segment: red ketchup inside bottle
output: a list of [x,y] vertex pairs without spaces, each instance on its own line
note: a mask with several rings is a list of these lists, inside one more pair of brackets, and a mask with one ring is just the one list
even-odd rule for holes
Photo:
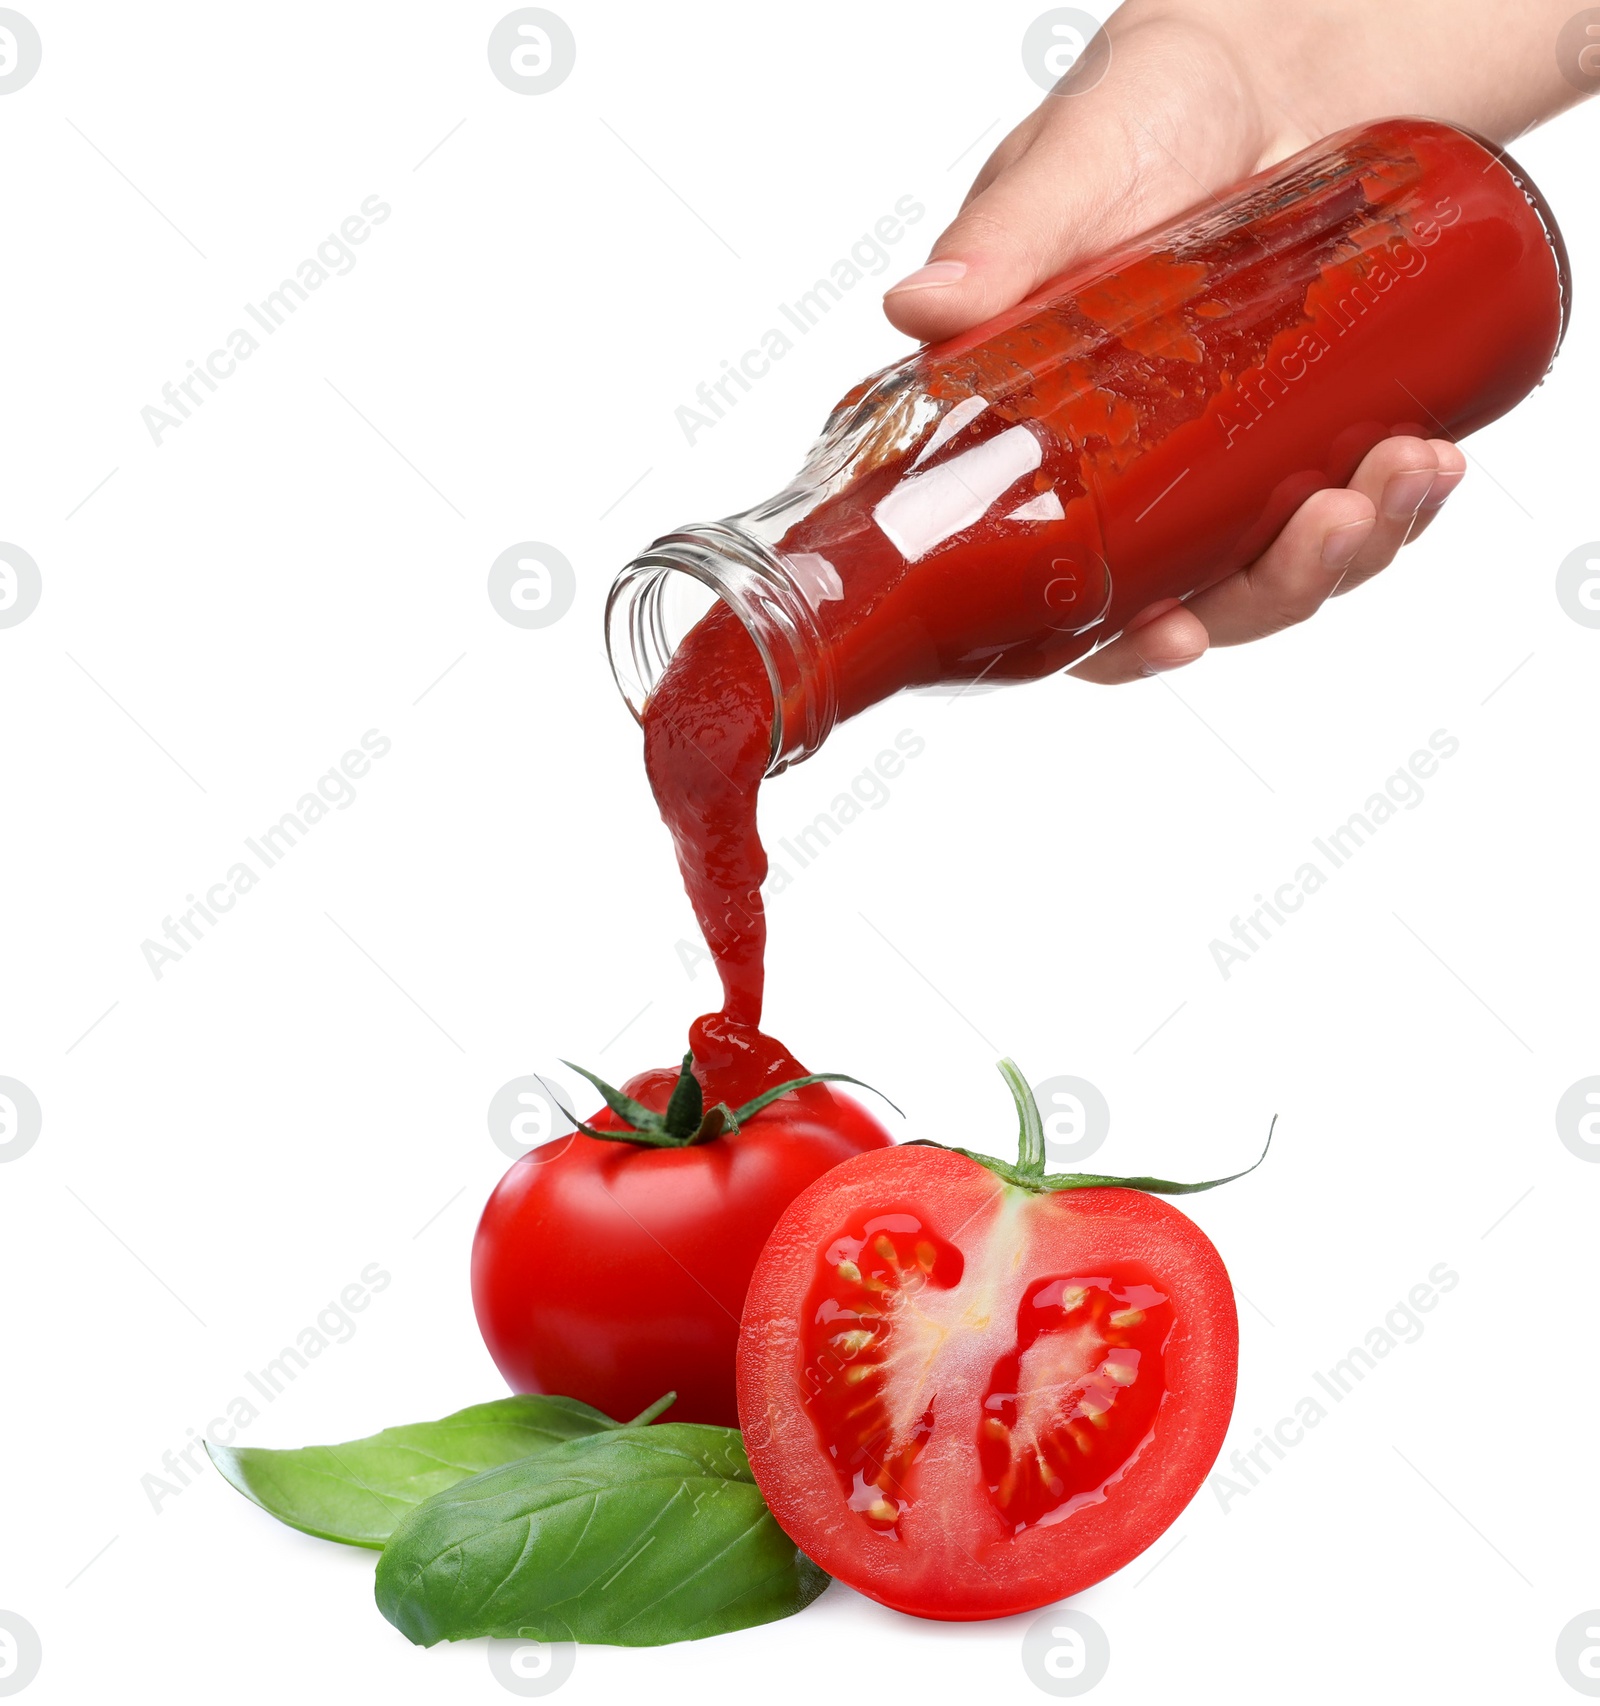
[[[909,686],[1032,679],[1060,670],[1116,636],[1133,615],[1158,600],[1188,597],[1251,562],[1311,491],[1347,482],[1362,457],[1386,435],[1458,438],[1503,414],[1539,384],[1561,342],[1570,290],[1562,239],[1540,195],[1512,161],[1464,132],[1428,120],[1396,119],[1344,132],[1248,181],[1227,197],[1052,281],[1026,302],[959,338],[919,350],[845,396],[793,486],[731,520],[666,536],[619,576],[608,615],[613,668],[644,726],[646,769],[723,986],[723,1008],[696,1023],[696,1058],[756,1083],[793,1063],[761,1030],[765,937],[756,800],[762,778],[815,750],[835,722]],[[662,601],[679,570],[718,600],[674,644]]]

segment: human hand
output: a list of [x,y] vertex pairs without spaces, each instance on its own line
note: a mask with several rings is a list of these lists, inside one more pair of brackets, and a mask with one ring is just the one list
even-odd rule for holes
[[[1502,142],[1579,98],[1559,74],[1551,48],[1567,6],[1560,0],[1396,0],[1378,23],[1369,0],[1296,7],[1279,0],[1128,0],[1105,25],[1111,52],[1102,77],[1088,54],[985,162],[957,218],[933,246],[930,262],[885,294],[885,313],[898,328],[926,342],[949,337],[1001,312],[1086,255],[1111,248],[1347,125],[1401,113],[1427,111]],[[1188,601],[1153,604],[1130,621],[1119,638],[1072,669],[1085,680],[1114,684],[1191,663],[1212,644],[1238,644],[1304,621],[1328,598],[1371,579],[1429,524],[1467,469],[1463,453],[1448,440],[1395,436],[1371,449],[1347,485],[1308,497],[1260,559]]]

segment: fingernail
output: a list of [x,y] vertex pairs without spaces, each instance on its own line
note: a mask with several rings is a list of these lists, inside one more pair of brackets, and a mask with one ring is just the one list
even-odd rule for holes
[[1182,607],[1182,599],[1170,598],[1158,601],[1142,609],[1124,625],[1123,634],[1130,634],[1146,627],[1171,611]]
[[1365,519],[1335,527],[1325,537],[1322,549],[1322,564],[1327,570],[1338,571],[1348,567],[1376,525],[1375,519]]
[[1397,474],[1389,480],[1384,490],[1382,506],[1384,517],[1392,522],[1408,522],[1414,518],[1427,498],[1437,476],[1434,470],[1417,470]]
[[928,264],[908,275],[890,288],[884,295],[947,285],[958,281],[965,276],[968,269],[966,263],[959,261],[941,261]]
[[1463,471],[1440,471],[1435,477],[1432,485],[1421,507],[1421,512],[1432,512],[1441,507],[1465,475]]

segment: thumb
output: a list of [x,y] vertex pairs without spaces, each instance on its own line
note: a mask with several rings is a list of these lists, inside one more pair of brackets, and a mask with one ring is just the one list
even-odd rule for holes
[[924,342],[950,337],[1008,308],[1081,258],[1103,251],[1182,211],[1252,168],[1259,145],[1238,104],[1219,126],[1216,112],[1237,79],[1209,60],[1224,58],[1214,41],[1144,28],[1113,37],[1109,71],[1093,88],[1073,93],[1071,77],[1003,142],[988,162],[958,216],[933,245],[928,264],[892,286],[883,299],[885,314],[898,329]]
[[1109,122],[1050,126],[1069,135],[1044,134],[1038,127],[1013,160],[970,198],[958,216],[934,243],[928,263],[891,287],[884,297],[884,311],[895,327],[922,341],[936,341],[969,328],[1015,304],[1078,256],[1108,245],[1134,228],[1119,229],[1131,190],[1127,151],[1114,145]]

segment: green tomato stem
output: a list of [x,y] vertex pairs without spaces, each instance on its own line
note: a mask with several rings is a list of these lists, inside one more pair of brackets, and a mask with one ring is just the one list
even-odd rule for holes
[[664,1115],[665,1131],[681,1143],[685,1142],[699,1130],[704,1112],[703,1092],[693,1073],[693,1054],[689,1052],[683,1056],[679,1078],[673,1090]]
[[1043,1178],[1045,1158],[1044,1135],[1041,1115],[1031,1088],[1014,1062],[1008,1057],[999,1062],[999,1069],[1011,1092],[1019,1118],[1019,1134],[1017,1171],[1025,1180]]
[[1019,1155],[1016,1165],[983,1153],[926,1139],[911,1139],[906,1146],[941,1148],[978,1164],[1013,1187],[1040,1194],[1090,1188],[1119,1187],[1159,1195],[1185,1195],[1210,1190],[1245,1176],[1265,1162],[1278,1119],[1274,1115],[1261,1155],[1247,1168],[1222,1178],[1185,1183],[1148,1176],[1119,1176],[1083,1173],[1045,1175],[1043,1122],[1033,1093],[1014,1062],[1007,1057],[998,1066],[1011,1091],[1020,1120]]

